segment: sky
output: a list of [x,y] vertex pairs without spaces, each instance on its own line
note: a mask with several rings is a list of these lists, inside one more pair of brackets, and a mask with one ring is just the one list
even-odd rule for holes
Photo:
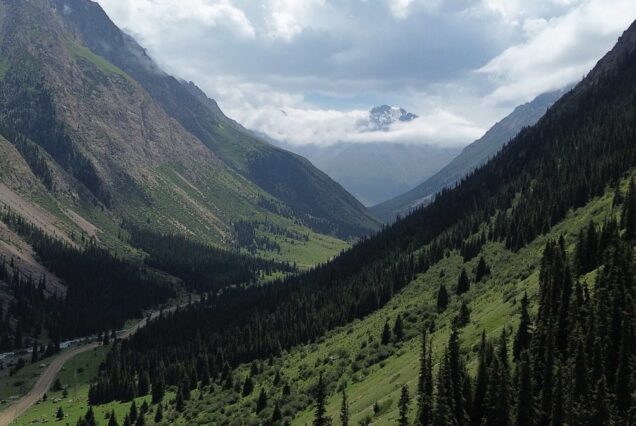
[[[290,144],[315,144],[328,145],[344,141],[364,143],[383,141],[462,147],[476,139],[518,105],[538,95],[582,79],[636,17],[636,0],[239,0],[97,0],[113,21],[140,43],[166,72],[198,84],[229,116],[245,126]],[[384,104],[402,107],[420,117],[409,123],[397,123],[381,133],[366,131],[362,125],[372,107]]]

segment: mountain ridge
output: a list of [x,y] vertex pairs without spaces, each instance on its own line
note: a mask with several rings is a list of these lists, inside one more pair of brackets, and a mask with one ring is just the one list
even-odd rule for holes
[[502,147],[525,127],[535,124],[552,104],[564,94],[568,88],[541,94],[533,100],[517,107],[508,115],[494,125],[480,138],[464,148],[460,154],[436,173],[415,187],[391,199],[370,207],[371,212],[385,222],[391,222],[399,215],[403,216],[419,206],[429,203],[436,193],[447,187],[451,187],[498,152]]

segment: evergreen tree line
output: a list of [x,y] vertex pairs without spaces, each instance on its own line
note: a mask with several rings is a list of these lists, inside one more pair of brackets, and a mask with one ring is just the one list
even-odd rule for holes
[[53,180],[51,171],[44,156],[36,145],[28,140],[25,136],[14,131],[9,128],[5,127],[0,122],[0,134],[13,144],[28,165],[35,176],[38,177],[47,189],[53,190]]
[[[634,276],[636,269],[631,242],[620,239],[617,225],[609,220],[603,230],[609,237],[607,246],[600,253],[599,271],[592,290],[581,283],[574,272],[578,266],[576,260],[570,264],[563,240],[547,242],[541,264],[537,316],[532,322],[526,295],[520,305],[520,321],[514,336],[509,336],[504,326],[500,337],[493,342],[483,332],[478,352],[478,365],[474,377],[468,373],[460,344],[458,328],[453,327],[446,347],[434,373],[431,343],[427,338],[426,328],[422,331],[417,391],[414,399],[416,409],[411,413],[409,391],[404,385],[399,402],[399,425],[437,426],[454,425],[530,426],[537,425],[632,425],[636,420],[636,403],[633,392],[636,387],[636,349],[633,343],[636,322]],[[314,426],[331,424],[325,413],[326,388],[321,375],[315,410]],[[347,426],[349,417],[346,393],[343,400],[340,416],[342,425]],[[578,242],[577,253],[582,248]]]
[[[63,303],[60,297],[47,291],[46,279],[43,275],[37,282],[30,276],[23,274],[12,259],[8,263],[3,256],[0,260],[0,282],[6,283],[11,299],[5,304],[0,304],[0,351],[4,352],[14,349],[21,349],[27,345],[26,336],[37,338],[42,335],[44,330],[53,330],[57,328],[55,324],[59,310]],[[51,340],[57,340],[56,336],[52,335]],[[36,347],[34,352],[38,352],[40,348]],[[53,344],[59,344],[58,340]]]
[[[190,370],[201,353],[208,361],[208,371],[218,380],[226,366],[277,355],[284,349],[314,340],[329,330],[352,321],[378,309],[418,274],[426,270],[453,250],[460,250],[463,244],[481,244],[486,241],[500,241],[512,250],[517,250],[561,220],[569,210],[583,205],[592,198],[618,183],[620,178],[636,164],[636,52],[618,58],[612,71],[599,75],[591,73],[594,84],[585,81],[555,104],[537,125],[524,130],[490,162],[467,177],[455,188],[443,191],[430,205],[387,227],[377,235],[362,241],[327,265],[271,285],[242,292],[179,312],[157,321],[117,348],[108,358],[94,389],[95,402],[103,402],[122,397],[114,385],[116,377],[127,376],[133,381],[146,372],[166,370],[179,365]],[[476,250],[470,249],[465,256],[471,257]]]
[[148,265],[166,272],[176,277],[180,277],[190,291],[215,293],[229,286],[256,283],[262,274],[270,275],[275,272],[291,273],[297,270],[287,262],[277,262],[240,254],[198,243],[184,236],[171,234],[165,235],[149,230],[140,228],[128,222],[124,222],[123,227],[128,235],[127,242],[133,246],[142,250],[148,254],[144,261]]
[[58,339],[89,335],[98,331],[120,328],[128,318],[142,317],[143,311],[165,302],[176,295],[175,290],[169,284],[158,281],[157,277],[149,275],[143,268],[112,256],[105,250],[91,243],[85,249],[79,249],[46,234],[32,224],[9,210],[0,212],[0,219],[11,229],[29,243],[44,266],[62,280],[67,288],[65,296],[56,303],[54,298],[50,302],[56,309],[50,312],[50,319],[45,325],[49,335]]
[[461,353],[457,329],[453,329],[435,378],[431,366],[431,352],[424,332],[420,362],[420,376],[417,397],[417,411],[412,424],[419,425],[593,425],[629,425],[636,420],[636,408],[632,394],[636,386],[635,364],[636,356],[633,340],[635,322],[634,311],[634,264],[632,246],[618,237],[617,227],[610,225],[614,231],[607,248],[601,254],[603,261],[593,289],[581,284],[567,258],[563,240],[547,243],[542,260],[538,312],[534,322],[530,319],[527,296],[521,302],[519,326],[514,336],[508,336],[504,330],[495,344],[482,335],[476,377],[468,375]]

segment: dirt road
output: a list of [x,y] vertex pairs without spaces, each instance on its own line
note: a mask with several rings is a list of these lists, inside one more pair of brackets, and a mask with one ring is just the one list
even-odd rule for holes
[[[80,354],[94,349],[98,347],[99,343],[95,342],[84,346],[77,347],[61,353],[43,371],[33,387],[30,391],[4,410],[0,415],[0,426],[5,426],[9,425],[28,410],[33,405],[42,398],[44,394],[48,391],[64,364],[74,357]],[[134,326],[122,333],[118,338],[127,338],[145,326],[147,322],[147,317]],[[160,312],[153,312],[151,318],[157,317]],[[166,310],[166,312],[176,309],[176,308]]]

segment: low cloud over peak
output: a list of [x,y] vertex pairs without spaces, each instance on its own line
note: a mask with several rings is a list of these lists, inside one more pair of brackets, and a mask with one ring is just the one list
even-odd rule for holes
[[[248,127],[295,144],[311,143],[330,144],[340,140],[372,142],[381,136],[391,141],[459,145],[469,143],[515,107],[539,94],[579,80],[610,47],[636,17],[636,3],[632,0],[489,0],[445,2],[437,0],[261,0],[191,0],[185,8],[181,0],[98,0],[113,20],[146,47],[159,65],[174,75],[197,83],[232,117]],[[408,123],[395,123],[382,132],[364,131],[357,124],[373,105],[399,105],[421,117]]]

